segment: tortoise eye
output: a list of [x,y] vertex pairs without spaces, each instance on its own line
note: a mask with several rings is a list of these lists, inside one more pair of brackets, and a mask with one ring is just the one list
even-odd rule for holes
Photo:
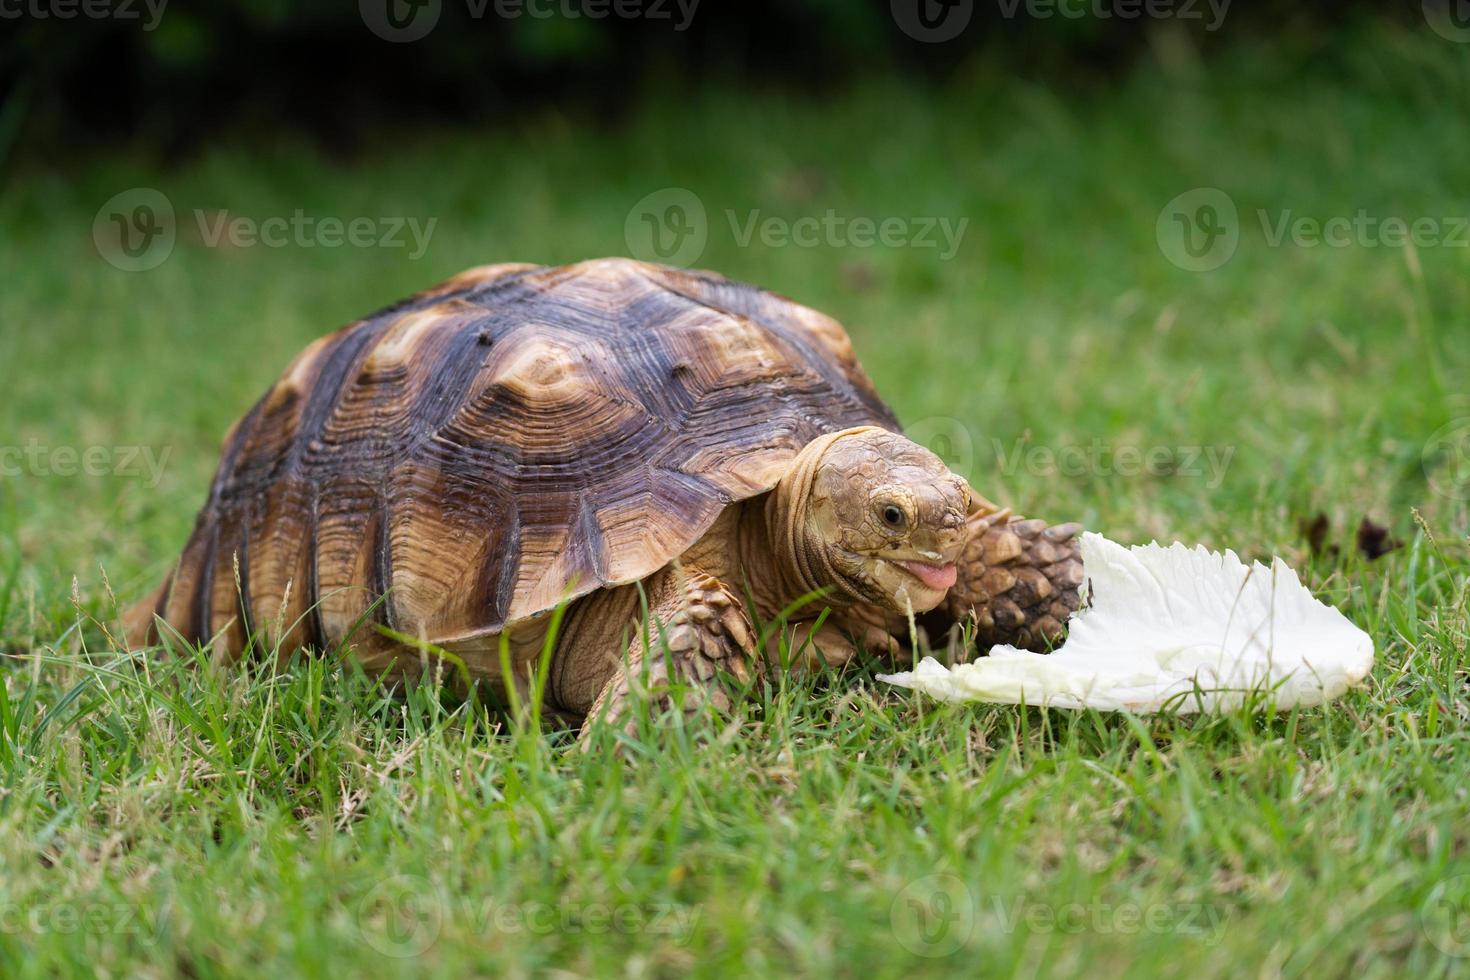
[[881,515],[884,522],[890,526],[896,528],[902,526],[904,517],[902,510],[897,506],[893,504],[889,504],[882,507]]

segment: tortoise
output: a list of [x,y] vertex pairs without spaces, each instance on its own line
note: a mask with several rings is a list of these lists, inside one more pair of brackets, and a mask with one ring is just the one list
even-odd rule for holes
[[[972,618],[977,641],[1042,648],[1062,635],[1082,578],[1075,526],[1024,520],[982,497],[931,451],[904,438],[836,320],[780,296],[715,274],[605,258],[557,268],[511,263],[475,268],[312,343],[227,435],[219,468],[182,557],[156,592],[125,617],[130,645],[156,644],[166,629],[231,661],[251,650],[350,650],[367,669],[400,677],[423,673],[435,650],[452,653],[472,680],[511,685],[525,697],[556,610],[562,610],[543,691],[547,709],[575,718],[622,715],[634,690],[666,708],[674,690],[704,695],[683,702],[732,704],[722,673],[745,681],[768,667],[753,621],[785,620],[790,666],[811,669],[848,662],[860,648],[895,656],[916,615],[932,630]],[[502,676],[501,636],[509,650],[510,677]]]

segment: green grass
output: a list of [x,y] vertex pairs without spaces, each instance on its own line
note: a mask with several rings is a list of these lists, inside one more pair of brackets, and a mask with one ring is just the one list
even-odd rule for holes
[[[1120,89],[1063,93],[976,74],[939,93],[884,83],[819,104],[757,93],[647,109],[616,132],[555,115],[505,133],[399,136],[361,159],[328,159],[301,147],[224,147],[173,169],[138,159],[67,160],[18,172],[0,200],[0,446],[148,447],[166,461],[160,478],[67,476],[58,460],[0,482],[0,857],[0,974],[37,977],[94,969],[110,976],[655,974],[778,971],[855,975],[1453,976],[1469,972],[1470,935],[1449,933],[1445,910],[1470,911],[1470,710],[1467,688],[1467,506],[1434,433],[1470,416],[1470,248],[1272,247],[1256,215],[1464,217],[1470,48],[1386,29],[1375,41],[1333,54],[1244,48],[1199,71],[1146,67]],[[647,738],[620,763],[422,689],[395,695],[368,678],[307,662],[276,671],[209,671],[187,657],[135,667],[115,655],[100,625],[155,583],[188,534],[227,428],[307,340],[473,263],[626,254],[625,222],[634,201],[670,185],[693,190],[710,216],[702,266],[761,283],[832,313],[849,326],[865,365],[906,422],[925,420],[985,493],[1035,515],[1079,520],[1121,541],[1181,540],[1288,558],[1316,591],[1373,634],[1380,660],[1368,684],[1327,708],[1276,717],[1162,719],[936,704],[882,686],[866,668],[819,680],[777,679],[733,719]],[[245,214],[437,218],[426,255],[385,248],[207,248],[191,215],[195,208]],[[738,214],[970,219],[959,250],[738,245],[725,211]],[[177,248],[156,270],[125,274],[99,259],[90,231],[101,203],[136,185],[160,189],[181,217]],[[1215,272],[1188,273],[1167,261],[1154,237],[1159,212],[1176,194],[1205,185],[1226,190],[1241,214],[1238,252]],[[1148,473],[999,465],[1018,439],[1031,448],[1162,448],[1175,463]],[[1390,526],[1406,546],[1373,563],[1353,554],[1350,531],[1364,514]],[[1310,556],[1297,524],[1323,511],[1338,553]],[[1231,455],[1222,474],[1182,467],[1191,446]],[[960,916],[913,925],[914,904]]]

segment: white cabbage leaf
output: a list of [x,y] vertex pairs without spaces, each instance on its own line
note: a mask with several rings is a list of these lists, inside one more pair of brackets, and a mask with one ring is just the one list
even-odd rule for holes
[[1049,655],[1023,651],[1011,646],[994,646],[989,656],[948,668],[927,656],[911,671],[878,678],[947,701],[980,701],[1064,708],[1189,713],[1250,704],[1259,709],[1317,705],[1339,696],[1369,673],[1374,659],[1373,639],[1335,608],[1318,601],[1279,557],[1268,567],[1256,561],[1247,567],[1232,550],[1223,554],[1181,544],[1126,547],[1095,533],[1086,533],[1080,543],[1089,604],[1070,618],[1067,641]]

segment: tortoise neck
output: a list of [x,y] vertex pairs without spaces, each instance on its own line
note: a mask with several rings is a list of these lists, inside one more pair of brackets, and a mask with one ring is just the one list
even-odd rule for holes
[[847,432],[838,432],[820,437],[807,445],[793,462],[791,468],[766,497],[761,513],[763,520],[764,549],[774,566],[772,578],[778,583],[781,596],[779,612],[798,600],[816,593],[822,594],[805,605],[804,612],[821,606],[844,607],[863,600],[847,586],[825,549],[808,532],[808,514],[818,462],[832,443]]

